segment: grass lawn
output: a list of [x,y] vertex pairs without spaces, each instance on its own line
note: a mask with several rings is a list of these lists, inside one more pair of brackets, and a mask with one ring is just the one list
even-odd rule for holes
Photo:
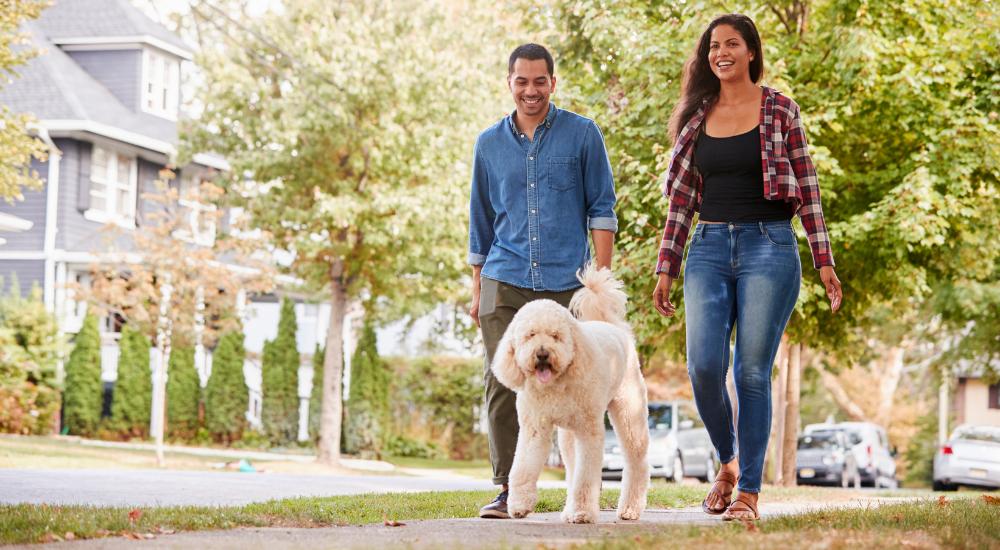
[[986,550],[1000,548],[1000,501],[990,501],[985,495],[979,498],[948,499],[942,503],[935,499],[927,499],[913,503],[886,505],[875,508],[816,512],[776,518],[753,524],[730,523],[709,527],[668,526],[654,534],[628,538],[608,539],[583,546],[582,548],[607,550],[657,548],[687,548],[696,549],[727,548],[772,550],[782,548],[824,548],[839,549],[862,548],[946,548]]
[[[77,439],[40,436],[17,436],[0,434],[0,468],[52,469],[65,468],[83,469],[92,468],[156,468],[155,452],[150,451],[87,446]],[[179,453],[168,452],[164,455],[171,469],[211,469],[213,463],[218,463],[223,459]]]
[[[214,507],[115,508],[111,507],[28,505],[0,505],[0,543],[28,543],[65,538],[67,533],[78,539],[120,535],[250,527],[315,527],[379,523],[386,519],[406,520],[474,517],[480,505],[494,496],[493,491],[454,492],[369,495],[286,499],[242,506]],[[683,542],[692,546],[721,545],[730,537],[740,537],[736,548],[770,536],[778,547],[789,547],[806,532],[813,538],[835,540],[846,544],[856,536],[862,541],[888,543],[913,530],[907,537],[935,541],[946,535],[973,545],[989,540],[995,546],[1000,538],[1000,507],[987,505],[978,495],[969,493],[967,498],[951,500],[948,505],[912,504],[875,509],[809,514],[800,518],[779,518],[760,523],[759,531],[749,532],[740,525],[719,527],[668,527],[655,536],[648,536],[640,540],[608,540],[597,547],[622,548],[644,548]],[[708,485],[670,485],[657,483],[650,489],[649,508],[670,508],[697,505],[703,497]],[[768,499],[787,501],[846,501],[858,496],[859,492],[816,488],[768,488]],[[560,511],[565,498],[564,489],[541,490],[536,512]],[[618,490],[604,490],[602,494],[601,508],[614,508],[618,496]]]
[[[487,460],[470,460],[462,461],[458,460],[397,457],[385,457],[384,460],[400,468],[401,473],[417,473],[423,470],[433,470],[437,472],[444,472],[477,479],[491,479],[493,475],[491,463]],[[564,473],[561,468],[550,468],[546,467],[540,476],[540,480],[564,480]]]

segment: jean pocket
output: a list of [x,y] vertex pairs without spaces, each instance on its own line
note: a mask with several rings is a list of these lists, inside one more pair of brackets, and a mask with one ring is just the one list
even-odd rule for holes
[[797,245],[797,238],[794,232],[791,228],[768,228],[764,227],[764,235],[769,243],[776,246],[787,247],[793,247]]
[[561,191],[572,189],[576,187],[577,157],[551,157],[548,161],[548,187],[554,190]]

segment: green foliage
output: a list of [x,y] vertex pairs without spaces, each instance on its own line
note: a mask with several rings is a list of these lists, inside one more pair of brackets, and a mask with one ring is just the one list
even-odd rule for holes
[[[765,48],[765,81],[799,102],[819,175],[840,279],[844,282],[845,306],[832,317],[804,239],[800,240],[804,275],[801,295],[789,331],[794,341],[807,341],[829,354],[852,360],[865,348],[857,343],[879,326],[868,316],[874,309],[887,309],[900,325],[909,325],[941,311],[944,304],[929,299],[949,293],[996,298],[1000,245],[994,234],[1000,207],[997,183],[1000,170],[1000,142],[996,97],[1000,95],[999,61],[981,46],[1000,39],[999,15],[984,4],[925,0],[858,2],[847,0],[811,1],[802,25],[782,15],[784,7],[802,7],[803,2],[745,2],[738,7],[757,22]],[[646,353],[659,350],[679,356],[684,348],[683,307],[673,320],[658,316],[647,299],[655,282],[652,272],[667,207],[656,178],[666,170],[671,146],[665,125],[678,95],[682,66],[712,16],[735,9],[727,3],[711,1],[679,3],[617,2],[614,9],[567,0],[550,2],[544,8],[525,2],[524,10],[549,44],[555,46],[562,104],[595,118],[603,128],[615,169],[619,200],[618,269],[634,299],[630,316]],[[979,307],[943,309],[954,328],[974,320],[983,326],[978,348],[999,349],[996,315],[977,321],[977,313],[1000,303],[990,300]],[[672,299],[682,302],[679,289]]]
[[404,360],[393,360],[393,375],[391,383],[393,414],[396,424],[394,431],[398,434],[437,442],[441,448],[447,449],[452,458],[479,458],[483,450],[482,434],[475,433],[478,420],[477,412],[482,401],[482,361],[449,357],[435,356],[414,359],[411,363]]
[[193,438],[199,426],[199,408],[201,400],[201,390],[199,376],[195,367],[194,354],[194,347],[173,347],[170,352],[167,386],[167,426],[171,437],[187,439]]
[[88,313],[85,318],[81,329],[76,336],[73,349],[65,368],[66,373],[63,397],[63,424],[71,434],[87,436],[96,433],[101,416],[102,396],[100,337],[97,317]]
[[430,459],[442,459],[447,458],[447,453],[443,452],[435,443],[412,438],[402,435],[392,435],[388,439],[383,450],[385,455],[395,457],[425,458]]
[[139,330],[127,323],[122,330],[119,345],[120,352],[118,361],[117,380],[115,384],[111,410],[111,428],[124,435],[141,436],[148,433],[151,412],[152,384],[150,365],[150,342]]
[[216,441],[230,443],[240,439],[246,427],[246,414],[248,409],[249,395],[243,372],[245,353],[242,332],[233,331],[223,334],[213,354],[211,372],[205,391],[205,427]]
[[273,445],[287,445],[296,442],[298,430],[298,371],[300,360],[296,342],[297,322],[293,302],[285,297],[282,302],[276,339],[265,343],[262,360],[262,421],[264,433]]
[[[27,128],[36,121],[30,114],[12,113],[6,105],[0,105],[0,157],[3,161],[0,165],[0,197],[9,202],[23,199],[20,187],[41,188],[43,183],[37,172],[30,167],[32,159],[42,161],[46,159],[46,146],[40,139],[32,136]],[[23,42],[22,25],[25,21],[37,18],[48,3],[41,0],[13,0],[4,2],[0,15],[0,76],[0,87],[9,77],[17,78],[16,67],[26,62],[39,52],[17,45]]]
[[312,383],[309,404],[309,430],[310,438],[314,440],[319,437],[320,419],[322,404],[322,393],[324,350],[317,342],[311,361],[313,370]]
[[375,329],[370,323],[366,323],[351,362],[351,374],[349,398],[347,408],[345,434],[345,450],[350,453],[379,456],[387,437],[390,420],[389,403],[390,370],[388,366],[378,355]]
[[907,485],[930,486],[933,480],[933,460],[938,448],[938,411],[934,407],[917,419],[917,430],[903,454],[903,458],[906,464],[906,472],[905,481]]
[[15,386],[25,381],[50,388],[58,388],[61,381],[57,380],[56,365],[64,343],[60,342],[56,317],[46,310],[40,287],[34,286],[27,298],[20,296],[18,280],[14,278],[11,282],[10,293],[0,298],[0,386]]

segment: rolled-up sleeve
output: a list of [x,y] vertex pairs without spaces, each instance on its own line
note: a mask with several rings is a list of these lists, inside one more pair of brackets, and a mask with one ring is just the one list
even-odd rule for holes
[[584,145],[584,156],[582,165],[584,186],[589,229],[606,230],[616,232],[618,228],[618,223],[614,210],[616,199],[612,169],[607,153],[604,140],[600,130],[595,123],[591,122],[588,127]]
[[490,201],[490,194],[488,173],[485,160],[482,154],[479,140],[477,140],[474,150],[470,200],[469,244],[468,263],[472,265],[483,265],[494,240],[494,226],[495,212]]

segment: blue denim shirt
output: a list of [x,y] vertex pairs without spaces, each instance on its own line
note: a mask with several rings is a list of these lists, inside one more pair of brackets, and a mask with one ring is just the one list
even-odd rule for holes
[[590,259],[588,229],[617,231],[617,221],[613,208],[616,201],[612,172],[601,132],[592,120],[551,105],[545,120],[536,128],[533,141],[518,131],[512,113],[480,134],[475,147],[471,188],[469,264],[482,266],[482,276],[522,288],[538,291],[560,291],[580,287],[575,273]]

